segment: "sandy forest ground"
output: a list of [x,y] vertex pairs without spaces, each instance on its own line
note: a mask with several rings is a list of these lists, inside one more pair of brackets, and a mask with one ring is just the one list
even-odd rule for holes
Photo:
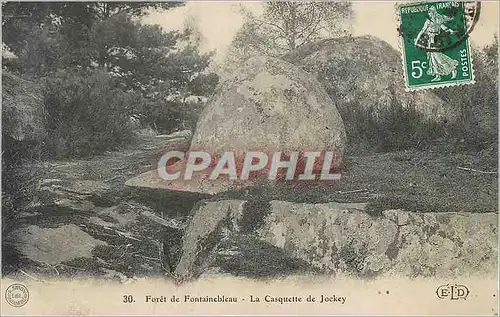
[[[37,279],[47,274],[65,276],[96,274],[122,280],[135,276],[156,275],[172,271],[179,256],[182,235],[180,230],[169,229],[159,224],[154,215],[161,216],[182,228],[192,207],[198,200],[211,198],[207,195],[170,193],[164,190],[131,188],[124,185],[126,179],[156,168],[158,158],[169,149],[186,150],[189,144],[186,140],[167,141],[161,138],[142,136],[127,148],[85,160],[79,160],[39,163],[33,178],[35,193],[27,198],[29,204],[21,214],[21,218],[11,225],[12,232],[3,243],[3,274],[21,274]],[[433,211],[497,212],[497,182],[496,163],[483,154],[443,154],[437,149],[426,151],[410,151],[351,156],[347,153],[341,181],[336,185],[322,188],[256,189],[223,193],[217,196],[267,201],[275,199],[315,203],[331,201],[346,202],[367,202],[369,211],[376,213],[383,209],[400,208],[407,210],[428,212]],[[68,239],[63,249],[51,249],[50,241],[54,239]],[[22,244],[31,245],[24,254],[17,253],[14,247]]]

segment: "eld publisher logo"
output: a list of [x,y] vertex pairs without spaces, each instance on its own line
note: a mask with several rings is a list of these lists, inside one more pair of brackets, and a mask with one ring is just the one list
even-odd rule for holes
[[6,302],[7,300],[8,304],[14,307],[21,307],[25,305],[28,301],[29,299],[29,294],[28,290],[24,285],[20,284],[13,284],[8,287],[5,294]]
[[449,284],[445,284],[438,287],[436,291],[437,297],[441,299],[445,299],[456,300],[462,299],[466,300],[466,299],[470,292],[468,288],[464,285],[455,284],[453,285]]

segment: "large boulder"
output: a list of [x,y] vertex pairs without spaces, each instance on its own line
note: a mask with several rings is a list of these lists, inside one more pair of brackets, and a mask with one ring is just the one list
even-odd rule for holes
[[453,122],[457,116],[457,111],[429,90],[409,91],[405,89],[401,54],[386,42],[373,36],[363,36],[359,37],[350,37],[336,38],[319,41],[302,47],[282,57],[316,76],[337,106],[343,116],[351,107],[361,107],[369,112],[376,118],[384,111],[395,105],[405,108],[412,106],[427,119],[440,122]]
[[259,149],[267,152],[300,150],[333,151],[342,156],[345,144],[345,131],[343,123],[335,105],[315,78],[291,64],[278,59],[260,56],[249,59],[241,68],[236,71],[234,77],[219,85],[209,103],[202,112],[192,139],[191,148],[207,150],[213,153],[222,153],[226,151],[246,151],[250,149]]
[[303,272],[304,270],[342,276],[366,277],[383,276],[397,276],[414,277],[421,276],[442,278],[476,274],[496,275],[498,252],[498,213],[458,213],[454,212],[434,213],[407,212],[402,210],[386,210],[379,214],[370,214],[365,211],[366,204],[325,203],[321,204],[297,203],[281,201],[260,202],[236,200],[221,200],[201,203],[193,210],[192,219],[185,232],[181,258],[174,273],[182,280],[192,278],[208,272],[228,273],[237,275],[262,276],[267,257],[282,251],[282,255],[273,257],[273,266],[281,272],[265,272],[270,275]]
[[[270,156],[277,152],[305,151],[330,152],[335,153],[332,166],[340,169],[346,141],[346,134],[344,125],[335,104],[314,77],[295,66],[282,60],[269,57],[259,56],[250,59],[227,80],[219,84],[209,102],[201,114],[191,141],[190,151],[204,151],[210,153],[213,158],[220,157],[224,152],[231,151],[235,153],[236,165],[240,164],[243,153],[250,151],[262,151]],[[203,180],[188,180],[166,181],[162,180],[155,169],[128,181],[126,185],[133,186],[160,188],[183,191],[205,192],[212,194],[232,188],[234,182],[216,181],[203,184]],[[169,167],[172,171],[183,170],[186,162],[182,160]]]

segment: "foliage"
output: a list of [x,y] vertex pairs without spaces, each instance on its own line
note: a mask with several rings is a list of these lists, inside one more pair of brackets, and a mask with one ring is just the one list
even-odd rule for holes
[[218,76],[206,71],[213,54],[201,54],[195,45],[189,41],[193,28],[182,32],[164,32],[159,25],[142,25],[137,18],[154,9],[167,9],[183,4],[179,2],[158,3],[146,2],[115,2],[15,3],[4,3],[3,39],[6,46],[18,57],[17,64],[12,62],[4,63],[3,67],[11,71],[15,70],[35,78],[54,76],[64,70],[77,69],[81,70],[80,74],[93,74],[100,71],[113,77],[113,87],[118,88],[136,101],[127,105],[127,114],[139,118],[143,124],[153,125],[160,131],[174,130],[183,121],[178,117],[183,114],[184,101],[190,96],[209,96],[218,82]]
[[198,101],[193,103],[184,102],[177,100],[167,100],[161,97],[155,98],[144,98],[140,95],[135,97],[133,104],[134,105],[133,109],[134,113],[139,113],[143,122],[149,123],[156,132],[160,134],[166,134],[185,129],[194,130],[198,117],[201,112],[204,103]]
[[3,70],[2,75],[2,182],[2,233],[8,232],[15,223],[16,211],[21,209],[27,202],[31,201],[36,183],[33,178],[36,171],[30,163],[39,161],[41,157],[43,141],[45,137],[44,130],[44,111],[40,86]]
[[370,110],[360,105],[354,105],[339,110],[345,124],[348,141],[349,151],[354,153],[375,151],[380,152],[389,152],[428,147],[435,141],[447,135],[449,128],[445,125],[424,119],[422,114],[413,107],[404,108],[395,101],[393,101],[390,106],[376,114]]
[[474,74],[476,83],[472,85],[448,87],[436,90],[436,94],[449,103],[455,106],[460,113],[461,117],[457,125],[455,133],[460,140],[460,142],[464,148],[475,150],[479,150],[491,147],[496,147],[498,143],[498,38],[496,35],[492,44],[481,49],[473,48],[473,62]]
[[4,2],[2,6],[2,29],[3,41],[16,56],[25,56],[32,48],[38,46],[32,41],[36,40],[36,31],[41,29],[47,32],[42,38],[49,38],[57,43],[57,47],[52,46],[51,55],[56,52],[75,56],[74,61],[80,63],[89,63],[88,59],[82,57],[89,56],[90,31],[95,25],[116,15],[143,16],[148,10],[157,9],[168,9],[183,4],[180,2],[86,2]]
[[117,88],[113,80],[107,73],[100,71],[85,71],[73,69],[59,71],[47,78],[44,93],[44,101],[47,112],[47,130],[48,136],[45,149],[50,156],[60,157],[71,156],[87,156],[114,149],[128,142],[132,136],[128,118],[127,108],[133,100],[131,95]]
[[237,60],[243,60],[253,55],[258,54],[273,56],[280,56],[288,52],[319,39],[338,36],[344,36],[350,34],[347,27],[353,15],[352,4],[347,2],[291,2],[273,1],[265,4],[263,14],[259,16],[242,8],[246,21],[235,37],[229,53],[229,59]]
[[181,98],[192,95],[200,95],[208,93],[213,89],[213,84],[207,87],[198,85],[200,80],[210,79],[214,75],[203,73],[209,64],[212,54],[200,54],[195,46],[184,42],[190,34],[175,32],[164,33],[158,25],[142,25],[133,21],[131,16],[120,14],[112,17],[98,24],[92,31],[91,35],[93,51],[102,53],[97,58],[97,64],[119,79],[123,89],[141,91],[145,97],[155,96],[161,92],[165,95],[171,95]]

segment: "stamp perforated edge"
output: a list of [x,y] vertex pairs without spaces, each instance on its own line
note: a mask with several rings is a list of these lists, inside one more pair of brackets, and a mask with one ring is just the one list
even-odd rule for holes
[[[401,55],[402,71],[405,91],[409,92],[441,88],[457,86],[463,86],[475,84],[475,77],[473,63],[473,53],[470,41],[469,42],[470,35],[465,40],[467,43],[467,48],[469,53],[470,69],[471,75],[471,79],[464,81],[457,81],[453,82],[449,81],[444,83],[430,84],[426,85],[409,87],[407,79],[407,75],[406,68],[405,59],[404,40],[402,35],[398,31],[398,47]],[[400,8],[404,6],[440,2],[438,1],[434,0],[432,1],[408,2],[396,2],[395,4],[396,30],[399,30],[401,25]],[[465,2],[476,2],[474,1],[462,1]]]

